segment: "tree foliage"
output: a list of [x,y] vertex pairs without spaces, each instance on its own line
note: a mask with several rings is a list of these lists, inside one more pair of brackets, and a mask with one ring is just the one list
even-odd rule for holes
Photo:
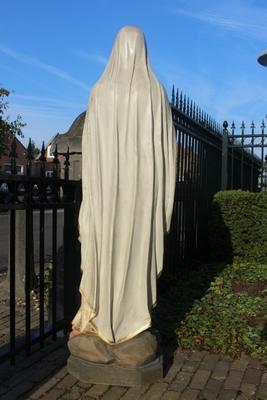
[[7,99],[10,93],[6,88],[0,87],[0,156],[8,151],[7,145],[8,139],[16,135],[22,137],[23,137],[22,129],[26,124],[22,120],[21,116],[19,114],[14,121],[11,121],[9,117],[6,113],[8,108],[8,104]]
[[33,157],[35,158],[40,154],[40,150],[38,146],[37,147],[35,143],[32,139],[31,141],[31,145]]

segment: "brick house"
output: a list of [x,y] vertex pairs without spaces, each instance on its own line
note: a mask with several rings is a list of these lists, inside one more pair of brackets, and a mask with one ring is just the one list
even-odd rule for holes
[[[27,164],[26,156],[26,152],[27,152],[25,147],[20,141],[17,137],[15,138],[16,142],[16,152],[18,157],[16,158],[17,174],[20,175],[24,175],[26,172],[26,162]],[[9,154],[11,149],[11,146],[13,138],[9,136],[6,140],[6,148],[7,146],[6,154],[0,155],[0,173],[11,173],[11,166]]]

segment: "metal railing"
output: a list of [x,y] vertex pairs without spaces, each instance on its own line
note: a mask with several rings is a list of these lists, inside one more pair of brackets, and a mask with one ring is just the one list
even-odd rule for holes
[[[0,361],[9,358],[14,364],[16,354],[24,349],[30,354],[32,345],[38,342],[43,346],[46,337],[52,336],[55,340],[59,332],[67,332],[79,303],[78,289],[80,276],[80,252],[78,238],[78,214],[81,198],[81,182],[68,180],[68,161],[65,165],[65,179],[59,179],[58,174],[58,155],[55,151],[53,163],[53,177],[45,177],[45,167],[46,163],[44,145],[39,160],[39,176],[32,176],[32,163],[33,159],[30,141],[27,153],[27,176],[16,175],[16,150],[14,139],[10,155],[11,168],[12,174],[0,174],[0,213],[8,212],[7,235],[9,235],[8,249],[9,267],[5,284],[8,294],[7,298],[1,301],[3,311],[0,316],[9,318],[9,340],[3,341],[0,345]],[[17,298],[16,288],[22,275],[24,291],[22,300]],[[18,244],[22,240],[25,253],[18,254]],[[49,241],[51,253],[49,256],[44,252]],[[63,226],[57,223],[63,212]],[[63,236],[63,244],[59,247],[59,235]],[[34,250],[38,241],[39,250],[37,256]],[[47,219],[51,220],[50,225],[47,229]],[[34,231],[34,224],[38,224],[38,229]],[[21,224],[23,224],[23,234],[21,234]],[[19,275],[17,269],[23,269]]]
[[253,121],[250,127],[250,133],[245,131],[246,127],[243,121],[240,128],[241,132],[240,134],[236,134],[236,128],[233,121],[229,132],[227,120],[223,125],[223,140],[222,163],[222,190],[233,189],[241,189],[253,191],[266,190],[267,178],[266,174],[267,152],[267,133],[265,130],[265,124],[263,120],[257,133],[255,123]]
[[[235,141],[228,136],[227,141],[232,150],[230,155],[225,156],[225,146],[226,134],[225,129],[184,95],[173,87],[171,104],[174,124],[176,132],[178,157],[177,162],[177,180],[172,222],[170,233],[166,240],[165,267],[168,272],[178,275],[180,267],[189,265],[193,261],[207,256],[209,251],[208,246],[208,220],[210,207],[213,195],[221,189],[240,188],[254,190],[258,190],[258,179],[262,166],[262,162],[253,151],[250,153],[234,147]],[[235,164],[241,163],[243,174],[243,180],[236,176],[233,180],[233,175],[237,173],[233,166],[233,159]],[[229,176],[229,181],[235,184],[225,186],[225,165],[228,170]],[[252,186],[247,185],[253,182]]]

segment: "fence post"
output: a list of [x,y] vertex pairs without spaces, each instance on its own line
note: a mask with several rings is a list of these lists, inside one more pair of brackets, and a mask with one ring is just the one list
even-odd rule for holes
[[78,217],[79,207],[81,200],[81,183],[77,182],[75,193],[73,193],[73,185],[68,188],[65,185],[65,196],[71,196],[76,205],[76,208],[65,208],[64,213],[64,318],[68,326],[76,313],[80,304],[79,285],[81,276],[80,267],[80,248],[78,240]]
[[226,121],[224,121],[223,125],[223,129],[222,148],[222,165],[221,184],[221,190],[227,190],[228,186],[228,128],[228,122]]

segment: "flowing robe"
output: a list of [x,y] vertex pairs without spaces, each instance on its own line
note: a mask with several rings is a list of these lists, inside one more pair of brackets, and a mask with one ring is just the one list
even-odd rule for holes
[[136,28],[126,27],[119,32],[110,60],[101,78],[92,89],[85,121],[82,142],[82,178],[83,198],[79,218],[81,245],[81,261],[82,277],[80,288],[82,299],[81,306],[73,321],[73,327],[83,333],[95,333],[108,343],[117,343],[127,340],[151,326],[150,311],[156,303],[156,278],[162,272],[163,260],[164,235],[169,229],[171,218],[175,185],[176,159],[177,148],[171,112],[165,90],[152,72],[147,56],[143,33]]

